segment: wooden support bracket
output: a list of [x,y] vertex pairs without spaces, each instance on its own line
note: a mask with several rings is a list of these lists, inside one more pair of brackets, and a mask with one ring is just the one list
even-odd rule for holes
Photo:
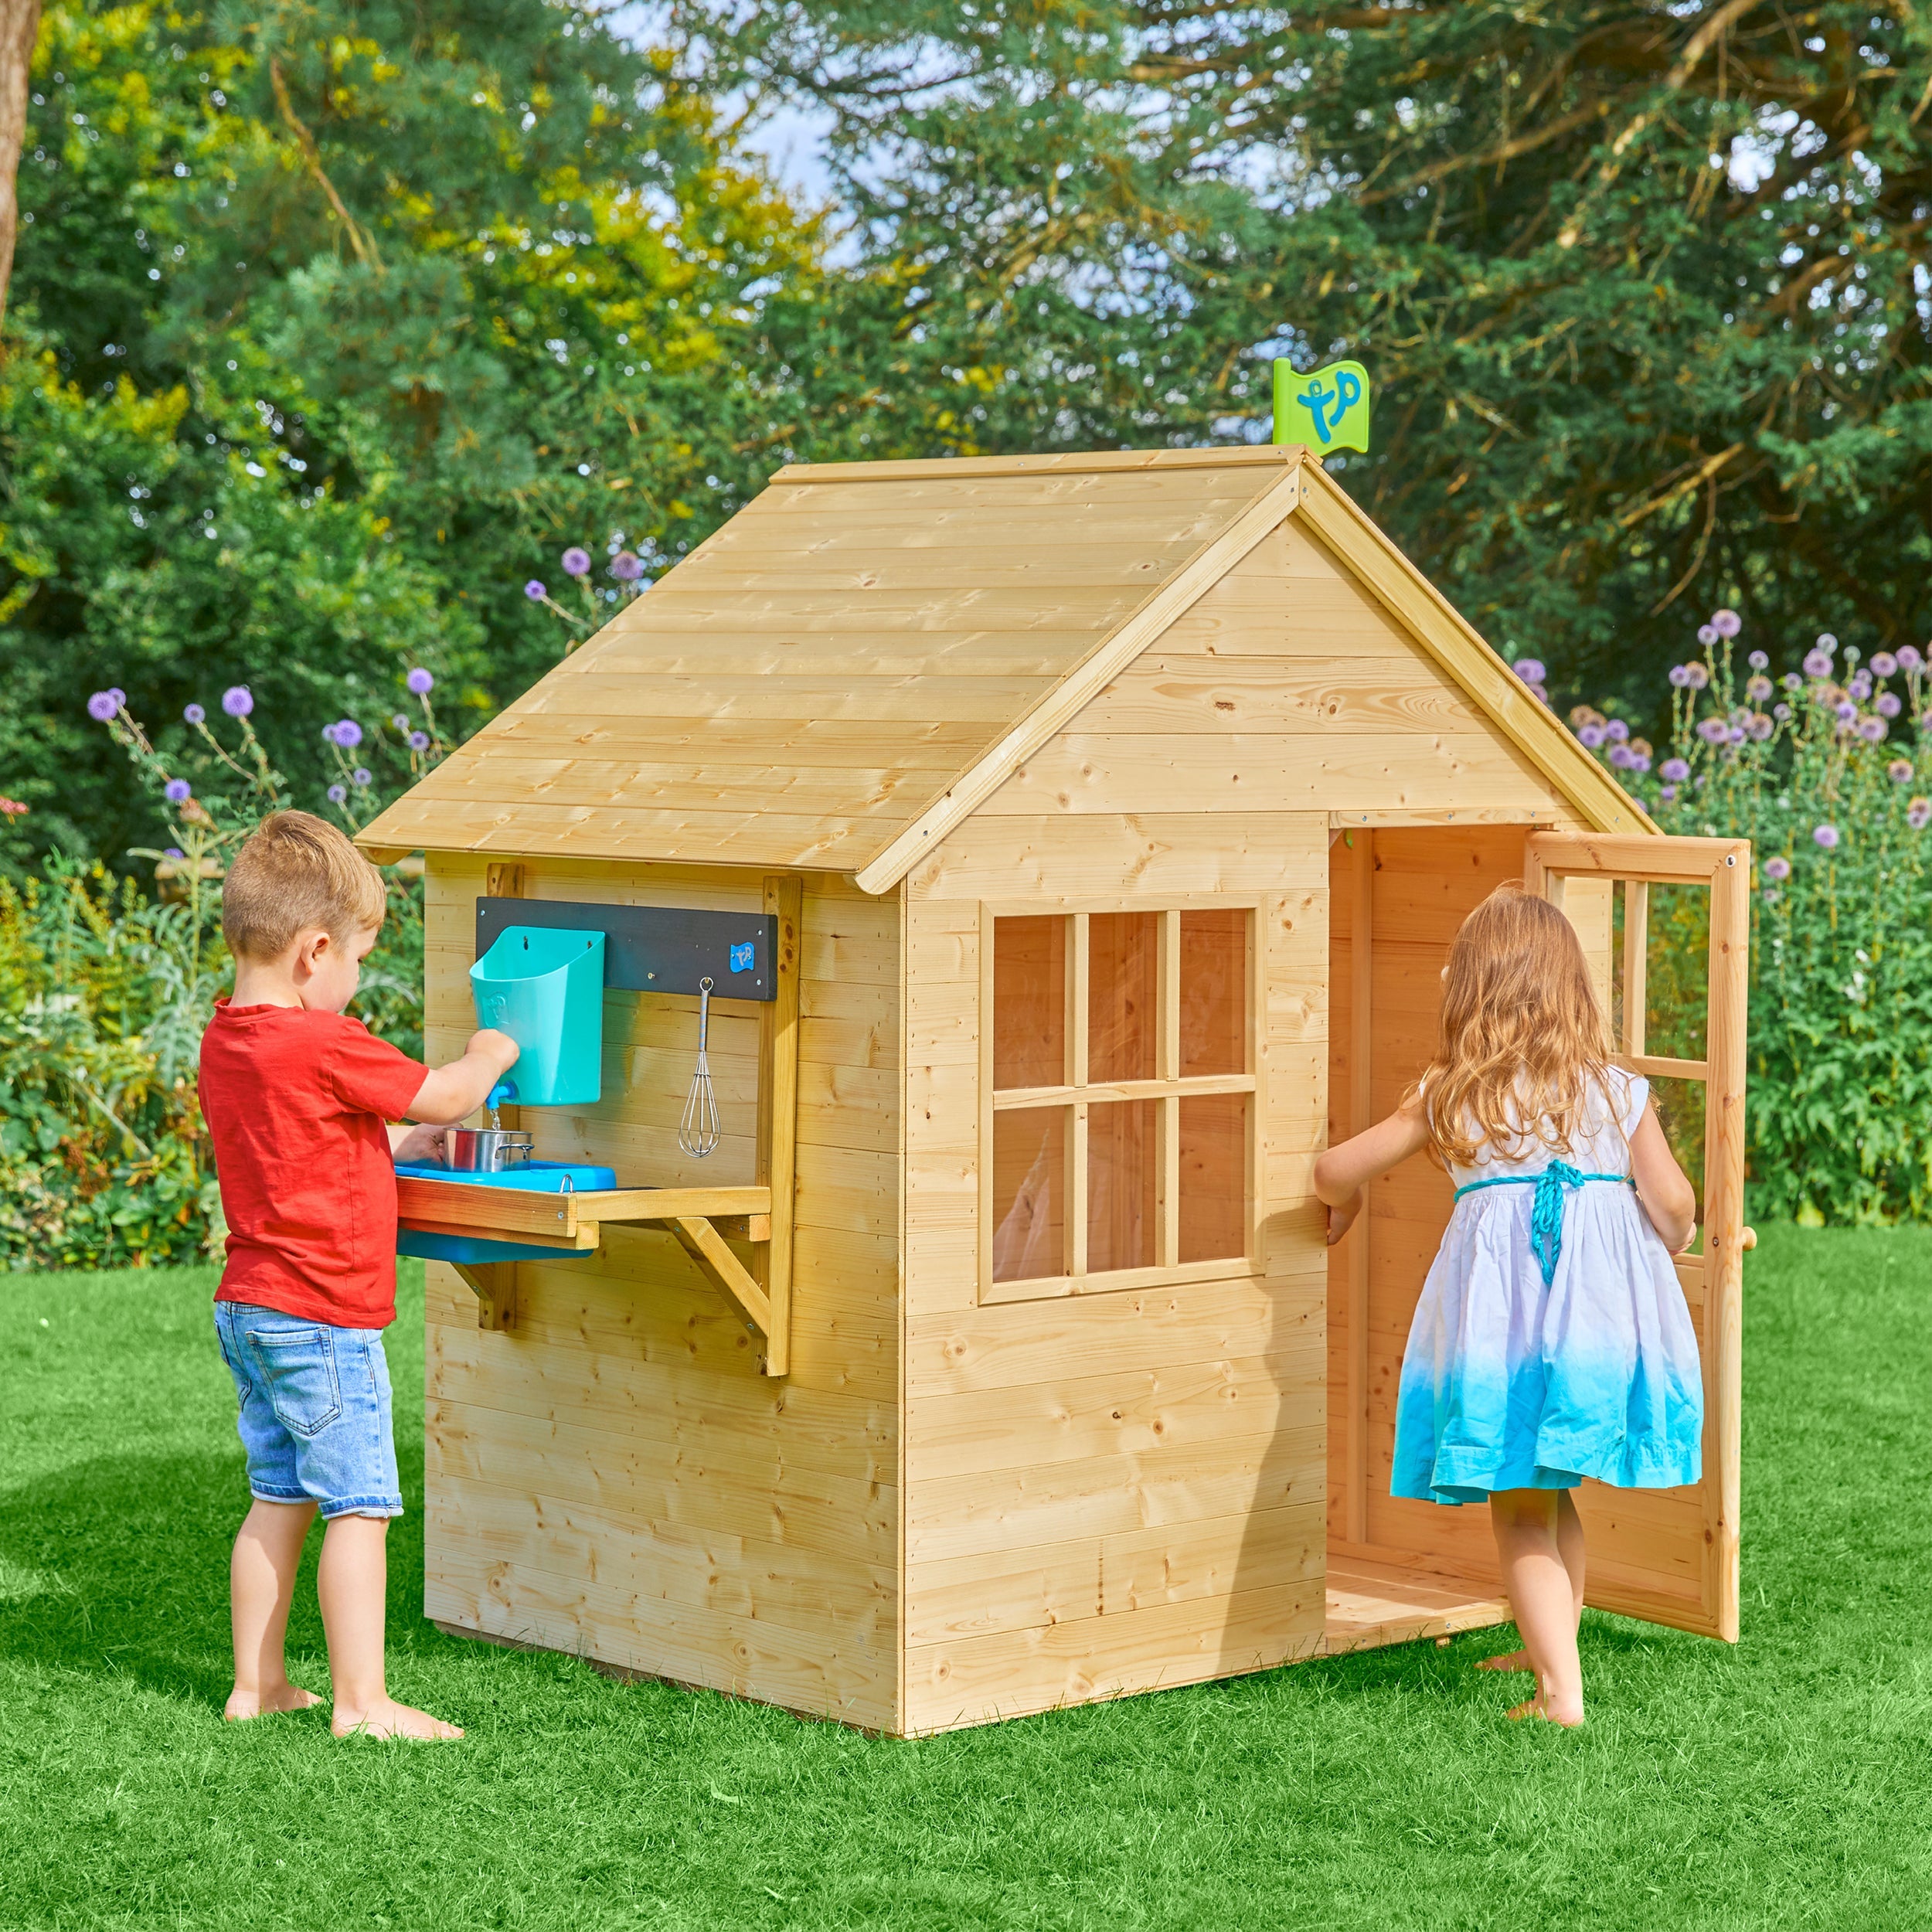
[[747,1322],[766,1336],[768,1347],[771,1338],[771,1305],[767,1295],[708,1219],[700,1217],[677,1217],[667,1223],[671,1232],[706,1277],[734,1303]]
[[515,1328],[516,1312],[515,1264],[512,1262],[451,1264],[457,1274],[479,1298],[478,1327],[485,1330],[508,1331]]

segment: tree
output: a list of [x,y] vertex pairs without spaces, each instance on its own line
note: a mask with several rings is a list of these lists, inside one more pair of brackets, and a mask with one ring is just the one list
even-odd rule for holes
[[679,16],[702,82],[823,112],[858,266],[845,322],[889,389],[875,426],[879,452],[1181,442],[1264,435],[1267,359],[1360,355],[1379,379],[1374,454],[1346,459],[1345,483],[1495,641],[1548,659],[1563,684],[1641,697],[1713,604],[1734,604],[1759,634],[1832,627],[1867,645],[1924,636],[1932,623],[1932,19],[1917,5],[1569,0],[1205,8],[1170,0],[1043,0],[1027,7],[907,0],[804,0],[743,12],[723,36],[695,0]]
[[11,276],[18,228],[17,171],[26,128],[30,66],[40,18],[40,0],[0,0],[0,321],[4,321],[7,292]]
[[0,607],[15,672],[0,738],[6,790],[35,808],[9,825],[16,864],[51,841],[114,855],[146,828],[145,808],[80,712],[90,690],[118,682],[151,720],[249,682],[276,760],[301,787],[324,777],[321,726],[343,713],[389,710],[402,671],[426,662],[469,727],[555,661],[563,627],[522,594],[574,543],[597,552],[597,570],[570,600],[586,630],[620,593],[607,569],[620,549],[659,572],[760,482],[774,417],[762,316],[776,289],[806,300],[818,274],[816,235],[732,148],[710,104],[583,8],[507,0],[491,6],[289,2],[233,21],[145,5],[50,5],[36,66],[11,360],[0,372]]

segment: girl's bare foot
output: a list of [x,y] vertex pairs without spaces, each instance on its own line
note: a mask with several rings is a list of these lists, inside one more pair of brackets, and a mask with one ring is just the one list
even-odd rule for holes
[[1526,1649],[1520,1649],[1480,1660],[1474,1667],[1482,1670],[1506,1672],[1529,1672],[1534,1668]]
[[233,1690],[224,1706],[224,1719],[228,1721],[246,1721],[263,1715],[294,1711],[313,1707],[322,1701],[318,1696],[286,1681],[277,1688],[258,1694]]
[[332,1731],[338,1738],[359,1736],[379,1739],[397,1738],[425,1741],[460,1740],[464,1734],[461,1728],[438,1719],[424,1712],[386,1698],[360,1713],[347,1711],[338,1705],[332,1716]]

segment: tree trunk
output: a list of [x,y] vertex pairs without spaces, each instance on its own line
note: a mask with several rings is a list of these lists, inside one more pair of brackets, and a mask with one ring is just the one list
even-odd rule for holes
[[17,172],[24,141],[30,86],[30,70],[41,12],[41,0],[0,0],[0,323],[3,321],[14,257],[19,217]]

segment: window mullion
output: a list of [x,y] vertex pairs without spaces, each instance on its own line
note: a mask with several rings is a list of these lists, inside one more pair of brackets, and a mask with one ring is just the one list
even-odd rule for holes
[[1068,951],[1069,1007],[1067,1079],[1069,1084],[1077,1088],[1087,1086],[1089,1077],[1090,981],[1090,935],[1088,916],[1083,913],[1073,915],[1073,944]]
[[1068,1185],[1067,1270],[1076,1279],[1085,1277],[1088,1269],[1088,1106],[1083,1102],[1077,1102],[1071,1110],[1067,1162]]

